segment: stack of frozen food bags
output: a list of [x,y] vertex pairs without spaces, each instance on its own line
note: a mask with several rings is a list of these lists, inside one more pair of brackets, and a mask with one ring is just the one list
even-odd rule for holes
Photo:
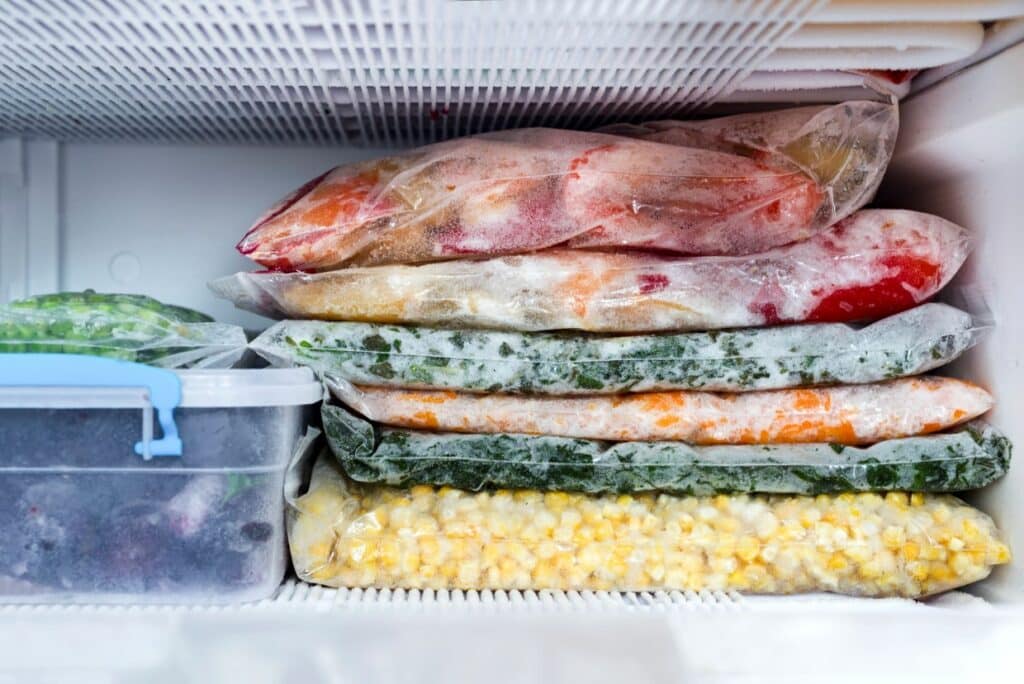
[[923,596],[979,580],[1010,557],[990,518],[947,493],[983,487],[1005,474],[1011,446],[994,428],[974,420],[993,406],[990,394],[969,382],[921,374],[958,358],[979,333],[969,314],[928,300],[953,277],[969,253],[966,231],[938,217],[908,211],[858,210],[874,194],[891,153],[898,121],[894,105],[852,102],[703,121],[620,126],[597,133],[525,129],[444,142],[395,157],[339,167],[308,183],[269,211],[243,239],[238,249],[272,271],[232,276],[213,288],[247,307],[286,318],[253,342],[253,349],[275,363],[308,365],[323,376],[334,398],[322,408],[330,450],[317,461],[308,490],[295,501],[290,533],[294,564],[302,579],[335,586],[482,589],[732,590],[767,593],[830,591],[862,595]]

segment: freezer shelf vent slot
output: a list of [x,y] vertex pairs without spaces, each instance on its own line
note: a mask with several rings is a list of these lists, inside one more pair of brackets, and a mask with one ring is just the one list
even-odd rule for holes
[[405,146],[494,129],[539,125],[585,128],[609,122],[684,116],[715,102],[771,102],[773,91],[821,90],[822,82],[792,73],[830,69],[833,87],[837,70],[929,67],[965,58],[981,45],[981,20],[1013,13],[1014,4],[1005,0],[936,4],[910,0],[868,4],[860,0],[563,0],[460,2],[441,0],[235,0],[231,2],[126,0],[8,0],[0,4],[0,135],[45,136],[65,140],[124,140],[192,142],[347,144]]

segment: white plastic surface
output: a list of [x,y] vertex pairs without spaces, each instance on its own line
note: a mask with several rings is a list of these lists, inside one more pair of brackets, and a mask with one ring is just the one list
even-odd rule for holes
[[[666,118],[751,90],[742,84],[754,72],[805,69],[923,68],[963,59],[981,45],[980,19],[1024,13],[1024,3],[999,0],[931,6],[915,0],[884,3],[847,0],[647,0],[641,3],[592,0],[505,2],[446,2],[442,0],[237,0],[225,3],[10,0],[0,5],[0,133],[68,139],[217,142],[408,145],[490,129],[539,125],[584,128],[614,120]],[[117,267],[131,275],[138,265],[129,259]]]
[[258,407],[310,405],[319,402],[323,393],[322,387],[309,368],[283,368],[277,369],[182,370],[177,372],[182,382],[182,407]]
[[510,592],[501,596],[456,593],[425,597],[416,592],[343,592],[287,582],[272,600],[230,607],[0,607],[0,673],[9,673],[13,681],[220,682],[380,682],[441,681],[451,684],[478,682],[562,683],[647,682],[918,682],[1011,681],[1023,662],[1017,643],[1024,637],[1024,621],[984,605],[953,609],[904,601],[863,601],[815,596],[789,599],[744,597],[734,601],[677,600],[646,594],[559,595]]

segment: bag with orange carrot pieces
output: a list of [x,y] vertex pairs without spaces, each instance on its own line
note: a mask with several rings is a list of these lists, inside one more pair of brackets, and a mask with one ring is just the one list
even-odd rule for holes
[[910,308],[930,298],[953,277],[970,252],[968,231],[939,217],[911,211],[863,210],[809,239],[750,256],[669,257],[647,253],[615,253],[560,249],[484,260],[460,260],[429,264],[353,267],[325,273],[241,273],[211,283],[214,291],[244,308],[280,317],[528,331],[572,329],[607,333],[712,330],[793,322],[846,322],[875,320]]
[[896,106],[861,100],[841,104],[730,117],[687,125],[688,135],[587,132],[536,128],[496,132],[429,145],[397,156],[340,166],[305,184],[267,211],[240,241],[238,251],[269,269],[319,271],[354,265],[406,264],[471,257],[477,258],[523,253],[551,247],[645,248],[692,255],[754,253],[810,237],[864,205],[873,195],[889,161],[899,123]]
[[450,391],[423,391],[357,386],[328,377],[328,385],[339,400],[370,420],[391,426],[466,433],[514,433],[615,441],[670,440],[699,445],[831,442],[846,445],[858,445],[937,432],[982,415],[994,405],[990,393],[972,383],[950,378],[922,376],[874,384],[725,394],[689,391],[652,392],[617,396],[557,397],[459,393]]

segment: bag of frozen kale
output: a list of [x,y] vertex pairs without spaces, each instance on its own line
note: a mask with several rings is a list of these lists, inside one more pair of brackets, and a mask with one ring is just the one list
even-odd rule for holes
[[99,293],[87,290],[82,292],[66,292],[34,296],[0,307],[0,353],[63,353],[96,355],[168,368],[226,368],[237,362],[245,351],[247,339],[241,327],[216,322],[204,314],[187,308],[166,304],[144,295]]

